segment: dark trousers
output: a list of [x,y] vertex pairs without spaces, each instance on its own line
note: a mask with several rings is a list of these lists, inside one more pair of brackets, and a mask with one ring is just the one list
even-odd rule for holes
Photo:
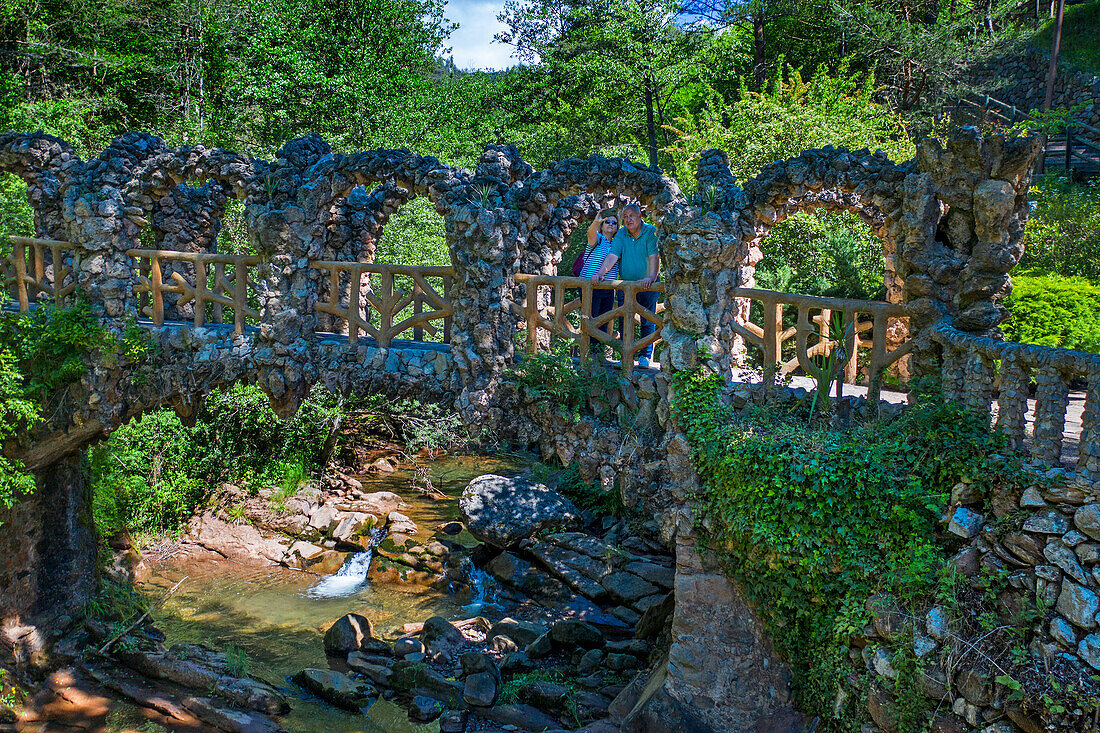
[[[659,295],[659,292],[653,291],[642,291],[636,293],[636,303],[643,308],[651,312],[655,312],[656,307]],[[640,339],[644,339],[656,330],[656,325],[642,316],[640,326]],[[649,344],[636,354],[638,358],[644,357],[648,359],[652,357],[653,349],[653,345]],[[634,324],[630,324],[631,329]]]
[[[622,293],[611,289],[600,289],[594,288],[592,292],[592,299],[590,316],[594,318],[602,315],[613,309],[614,297],[617,292],[621,302]],[[606,333],[609,325],[605,323],[598,328]]]

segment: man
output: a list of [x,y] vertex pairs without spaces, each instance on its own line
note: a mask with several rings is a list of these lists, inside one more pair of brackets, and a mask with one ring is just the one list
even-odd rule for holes
[[[597,272],[592,278],[594,283],[599,283],[615,264],[619,262],[619,275],[622,280],[632,280],[640,282],[643,287],[648,287],[658,280],[659,264],[655,226],[642,223],[641,208],[633,203],[624,207],[620,212],[619,220],[622,225],[612,240],[611,248]],[[658,293],[653,291],[636,293],[636,303],[653,313],[656,308]],[[649,367],[653,348],[651,343],[639,352],[638,365],[642,368]],[[641,338],[644,339],[655,331],[655,325],[649,320],[641,318]],[[634,324],[626,324],[632,328]]]

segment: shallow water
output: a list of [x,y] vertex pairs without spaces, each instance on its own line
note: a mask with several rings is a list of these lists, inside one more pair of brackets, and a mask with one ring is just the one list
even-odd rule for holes
[[[435,614],[455,618],[478,614],[478,607],[462,606],[446,593],[426,588],[363,585],[346,595],[317,593],[318,583],[334,583],[311,574],[278,567],[250,568],[230,561],[174,562],[155,569],[144,587],[149,596],[156,597],[185,575],[189,578],[154,614],[157,626],[167,634],[167,643],[199,642],[220,650],[233,646],[248,654],[250,673],[285,690],[293,710],[279,722],[289,731],[338,733],[361,731],[396,733],[438,731],[438,724],[420,725],[409,722],[405,709],[380,699],[365,716],[342,712],[306,694],[286,679],[304,667],[328,668],[322,645],[323,631],[331,622],[350,611],[368,616],[380,635],[389,635],[406,622],[422,621]],[[359,476],[366,492],[386,490],[400,494],[412,507],[405,513],[421,528],[417,538],[430,538],[438,524],[458,517],[457,498],[468,481],[485,473],[515,474],[529,463],[518,456],[463,456],[438,459],[430,464],[434,487],[452,497],[449,501],[432,501],[411,488],[412,472]]]

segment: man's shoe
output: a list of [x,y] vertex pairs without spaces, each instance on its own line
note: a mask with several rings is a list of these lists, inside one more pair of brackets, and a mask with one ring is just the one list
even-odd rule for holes
[[650,360],[647,356],[642,356],[637,360],[637,364],[639,368],[649,368],[650,364]]

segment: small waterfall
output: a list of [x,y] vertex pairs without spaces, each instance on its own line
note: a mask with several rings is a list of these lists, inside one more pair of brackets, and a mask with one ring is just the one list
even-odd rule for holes
[[385,527],[376,527],[370,531],[369,549],[355,554],[348,558],[338,572],[333,575],[324,578],[306,592],[307,596],[317,598],[331,598],[351,595],[361,589],[366,583],[370,565],[373,555],[372,548],[384,539],[388,533]]
[[480,611],[485,605],[494,605],[498,590],[495,578],[475,566],[468,557],[463,559],[460,568],[473,589],[473,598],[463,609],[472,612]]

